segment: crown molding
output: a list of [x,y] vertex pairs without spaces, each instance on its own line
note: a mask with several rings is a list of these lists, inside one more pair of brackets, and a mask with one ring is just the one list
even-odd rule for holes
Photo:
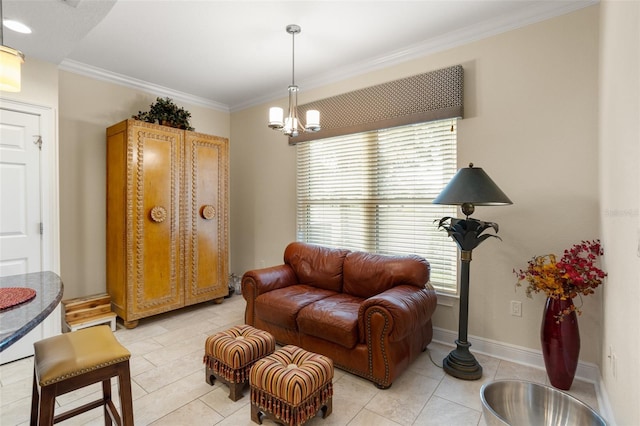
[[138,90],[160,97],[169,97],[175,100],[224,112],[230,112],[229,107],[226,105],[206,98],[200,97],[134,78],[68,59],[64,59],[59,65],[59,69],[96,79],[116,84]]
[[[491,19],[414,44],[378,57],[373,58],[328,72],[317,77],[298,82],[299,86],[305,90],[311,90],[350,78],[389,67],[483,39],[576,11],[599,3],[599,0],[586,0],[581,2],[547,1],[536,3],[528,9],[495,17]],[[230,110],[233,112],[257,105],[277,100],[283,98],[282,90],[252,100],[231,106]]]
[[[314,89],[374,71],[379,70],[503,33],[579,10],[599,3],[599,0],[586,0],[582,1],[543,1],[535,3],[528,9],[498,16],[458,30],[450,32],[392,52],[331,71],[299,83],[306,90]],[[168,96],[176,100],[225,112],[235,112],[254,106],[282,99],[283,94],[281,90],[230,106],[208,99],[182,92],[68,59],[64,59],[60,65],[60,69],[128,87],[159,96]]]

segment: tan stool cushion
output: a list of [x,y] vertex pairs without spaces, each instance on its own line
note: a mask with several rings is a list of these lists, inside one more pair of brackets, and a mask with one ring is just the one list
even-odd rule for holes
[[101,325],[48,338],[34,343],[35,355],[35,367],[40,386],[45,386],[103,367],[121,362],[130,358],[130,352],[117,341],[109,326]]

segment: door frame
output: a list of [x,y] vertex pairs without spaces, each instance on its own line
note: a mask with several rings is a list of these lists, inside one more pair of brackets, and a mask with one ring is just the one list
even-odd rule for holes
[[0,108],[21,113],[33,114],[40,116],[41,136],[43,141],[41,153],[41,217],[44,229],[42,240],[42,270],[55,272],[60,275],[60,248],[59,213],[59,187],[57,123],[55,110],[50,107],[32,104],[14,100],[0,98]]
[[[40,157],[41,217],[44,230],[41,247],[42,251],[41,262],[43,271],[52,271],[60,276],[60,239],[59,210],[58,135],[56,109],[50,107],[13,100],[0,97],[0,108],[20,113],[38,115],[40,119],[40,131],[43,143]],[[1,363],[9,362],[21,358],[29,352],[34,353],[30,342],[60,334],[62,327],[62,309],[60,303],[46,319],[20,341],[2,353]],[[31,347],[30,352],[25,348]]]

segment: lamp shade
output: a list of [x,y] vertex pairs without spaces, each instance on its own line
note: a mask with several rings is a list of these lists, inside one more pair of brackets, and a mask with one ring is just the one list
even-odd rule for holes
[[0,44],[0,91],[15,92],[20,92],[21,88],[21,66],[24,61],[24,57],[22,53],[12,48]]
[[284,115],[283,113],[283,109],[279,107],[271,107],[269,110],[269,122],[268,127],[275,129],[281,129],[283,126],[283,119]]
[[310,131],[318,131],[320,128],[320,112],[317,110],[308,110],[306,113],[306,121],[305,130]]
[[461,168],[441,192],[433,201],[434,204],[458,205],[469,204],[477,206],[486,206],[509,205],[513,203],[506,195],[494,182],[486,173],[482,168],[473,167],[472,162],[468,168]]

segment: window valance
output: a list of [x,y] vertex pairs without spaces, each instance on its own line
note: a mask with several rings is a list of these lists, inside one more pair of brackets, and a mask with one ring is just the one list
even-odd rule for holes
[[463,116],[463,69],[461,65],[449,67],[361,89],[299,106],[299,116],[304,117],[308,109],[320,110],[322,130],[315,133],[302,133],[298,136],[289,138],[289,144],[294,145],[300,142],[405,125],[409,124]]

